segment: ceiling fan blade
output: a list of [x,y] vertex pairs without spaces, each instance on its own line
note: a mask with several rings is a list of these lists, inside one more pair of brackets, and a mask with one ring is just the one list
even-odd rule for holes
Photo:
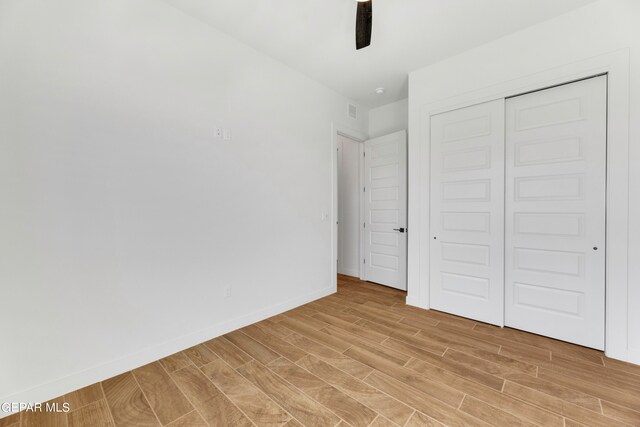
[[359,1],[357,4],[356,27],[356,49],[358,50],[370,45],[371,41],[372,25],[372,0],[367,1]]

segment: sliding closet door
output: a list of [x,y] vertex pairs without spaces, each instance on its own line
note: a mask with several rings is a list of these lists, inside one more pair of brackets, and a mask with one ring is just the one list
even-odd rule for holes
[[606,160],[606,77],[598,77],[509,99],[506,104],[506,198],[505,247],[506,325],[512,327],[598,349],[604,349],[605,267],[605,192]]
[[431,235],[430,303],[432,308],[489,323],[503,326],[504,300],[504,269],[503,265],[504,229],[504,99],[436,115],[431,118]]

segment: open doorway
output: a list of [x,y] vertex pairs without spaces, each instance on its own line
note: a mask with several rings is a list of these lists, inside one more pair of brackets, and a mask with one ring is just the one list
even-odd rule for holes
[[361,274],[360,268],[361,264],[361,237],[360,233],[361,223],[361,170],[362,142],[343,135],[338,135],[337,142],[338,204],[338,253],[337,270],[338,274],[359,278]]

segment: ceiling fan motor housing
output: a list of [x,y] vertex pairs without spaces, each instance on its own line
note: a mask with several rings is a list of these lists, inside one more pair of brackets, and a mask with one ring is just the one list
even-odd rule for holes
[[358,50],[368,46],[371,44],[372,23],[372,0],[367,1],[359,1],[357,4],[356,27],[356,49]]

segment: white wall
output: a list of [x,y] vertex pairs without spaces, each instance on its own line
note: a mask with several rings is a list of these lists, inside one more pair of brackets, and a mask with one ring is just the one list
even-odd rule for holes
[[[490,92],[494,86],[533,75],[626,48],[630,48],[630,115],[629,140],[630,183],[629,208],[628,317],[621,330],[626,330],[627,346],[622,357],[640,364],[640,311],[636,309],[640,304],[640,221],[640,191],[635,183],[640,182],[640,168],[632,166],[640,162],[640,43],[640,3],[636,0],[602,0],[595,3],[428,67],[411,73],[409,88],[410,111],[409,178],[409,229],[416,230],[428,225],[428,174],[425,170],[428,163],[428,139],[422,118],[427,106],[458,97],[465,93]],[[421,268],[428,254],[428,244],[421,248],[419,236],[414,233],[409,236],[409,301],[417,305],[428,305],[428,281],[423,280],[429,269]],[[623,277],[627,272],[620,272]]]
[[382,107],[372,108],[369,112],[369,137],[374,138],[396,132],[397,131],[408,129],[408,99],[404,99],[399,101],[381,106]]
[[338,139],[339,176],[338,180],[339,194],[339,219],[338,236],[339,240],[338,257],[338,273],[360,278],[360,206],[362,190],[361,191],[360,174],[361,143],[352,139],[340,135]]
[[[29,0],[0,0],[0,293],[0,401],[35,401],[47,399],[148,362],[272,314],[333,292],[330,218],[321,220],[321,213],[332,211],[332,122],[366,132],[366,116],[359,123],[346,118],[347,100],[304,76],[156,0],[63,0],[52,2]],[[233,141],[213,140],[214,125],[232,129]],[[232,285],[232,297],[223,299],[225,285]]]

